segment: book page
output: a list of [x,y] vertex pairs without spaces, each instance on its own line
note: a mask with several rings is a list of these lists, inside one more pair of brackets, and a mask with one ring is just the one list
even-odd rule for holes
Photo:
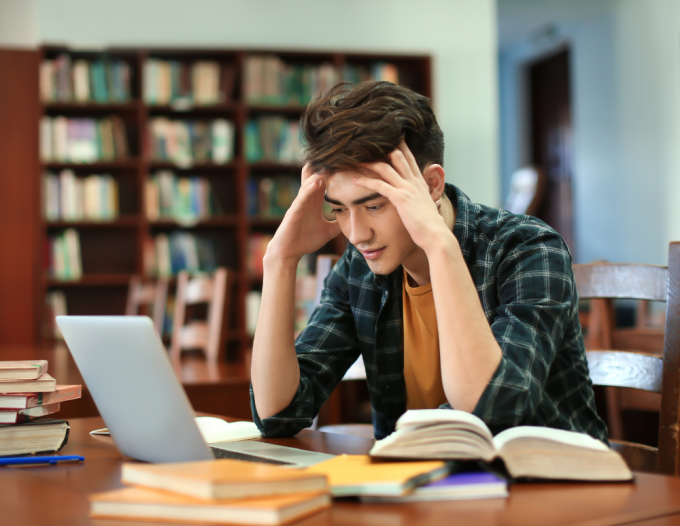
[[508,443],[515,439],[526,438],[542,439],[582,448],[600,451],[608,451],[609,449],[604,443],[586,434],[559,429],[537,426],[520,426],[508,429],[498,434],[493,440],[497,450],[499,451]]
[[227,442],[243,440],[250,440],[262,437],[255,424],[251,422],[235,422],[229,423],[219,418],[202,416],[195,418],[197,424],[206,442],[206,443]]
[[405,427],[416,426],[421,426],[446,422],[458,422],[466,424],[472,427],[479,428],[482,432],[482,434],[488,436],[490,440],[493,436],[485,423],[479,418],[469,413],[460,410],[450,409],[426,409],[424,410],[408,410],[400,417],[396,425],[397,430]]

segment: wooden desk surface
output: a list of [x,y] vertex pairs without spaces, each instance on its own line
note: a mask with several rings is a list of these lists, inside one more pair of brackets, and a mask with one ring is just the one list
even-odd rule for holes
[[[572,483],[518,484],[511,487],[510,498],[393,505],[366,505],[350,499],[335,501],[332,508],[297,523],[301,526],[322,525],[377,526],[393,526],[447,524],[483,526],[490,525],[544,526],[574,524],[585,526],[599,526],[624,524],[663,526],[680,526],[680,478],[638,473],[635,483],[589,484]],[[24,468],[0,468],[0,524],[51,525],[148,526],[148,522],[92,520],[88,518],[88,494],[121,487],[120,476],[122,458],[109,437],[91,437],[88,432],[104,425],[100,418],[71,419],[71,436],[62,454],[81,454],[87,459],[83,465]],[[332,453],[365,453],[371,445],[371,440],[304,430],[297,438],[272,441],[283,445]]]

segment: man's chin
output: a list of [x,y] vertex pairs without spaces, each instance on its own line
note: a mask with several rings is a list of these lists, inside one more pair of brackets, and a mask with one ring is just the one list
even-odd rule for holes
[[398,265],[389,264],[388,262],[377,260],[366,260],[369,267],[372,272],[377,275],[388,275],[392,273],[396,269]]

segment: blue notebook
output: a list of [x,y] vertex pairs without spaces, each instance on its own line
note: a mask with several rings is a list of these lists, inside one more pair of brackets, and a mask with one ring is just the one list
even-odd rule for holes
[[409,495],[394,497],[362,497],[363,502],[384,502],[388,503],[405,502],[414,502],[440,500],[476,499],[485,498],[503,498],[508,496],[507,487],[507,481],[488,472],[466,472],[452,474],[445,478],[417,488]]

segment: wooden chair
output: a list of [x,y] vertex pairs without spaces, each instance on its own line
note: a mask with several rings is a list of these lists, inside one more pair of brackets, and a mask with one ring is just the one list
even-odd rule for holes
[[623,298],[656,301],[666,301],[666,313],[663,357],[651,353],[614,350],[590,350],[586,352],[592,381],[596,385],[630,388],[661,394],[661,405],[658,448],[612,440],[612,447],[620,452],[631,468],[642,471],[654,471],[678,476],[680,472],[680,396],[680,242],[672,242],[669,247],[668,267],[648,265],[597,263],[574,266],[574,274],[579,295],[583,299],[610,299]]
[[168,281],[165,279],[159,279],[154,283],[144,283],[140,276],[133,276],[130,281],[125,315],[136,315],[140,314],[140,309],[152,309],[154,326],[162,338],[168,288]]
[[[228,312],[227,303],[228,273],[226,268],[218,268],[212,276],[204,275],[190,279],[186,271],[180,272],[178,276],[172,338],[170,354],[173,361],[178,361],[183,350],[192,349],[202,349],[205,353],[208,362],[214,364],[218,362],[221,350],[225,348],[226,336],[225,322]],[[207,321],[192,321],[185,325],[186,311],[188,305],[203,304],[208,304]]]

